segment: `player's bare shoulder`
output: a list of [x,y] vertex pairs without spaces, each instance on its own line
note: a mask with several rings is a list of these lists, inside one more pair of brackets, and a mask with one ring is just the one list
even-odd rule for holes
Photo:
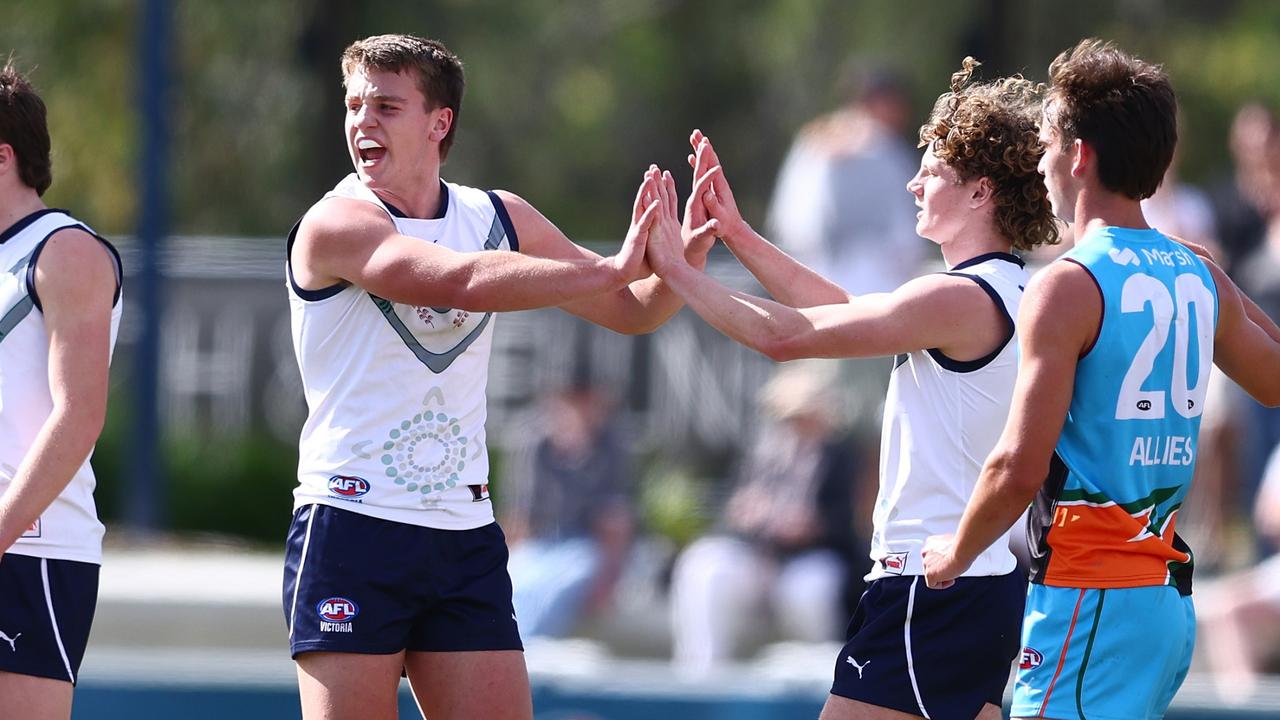
[[907,282],[891,294],[898,309],[893,314],[917,325],[921,347],[937,348],[953,359],[970,360],[985,356],[1006,341],[1011,331],[1003,305],[971,277],[945,273],[930,273]]
[[1043,344],[1047,340],[1053,340],[1054,344],[1065,341],[1078,345],[1081,357],[1091,349],[1101,328],[1104,307],[1101,289],[1091,272],[1082,265],[1068,259],[1059,259],[1050,263],[1033,275],[1027,285],[1019,316],[1019,330],[1026,342]]
[[83,298],[84,293],[93,293],[98,287],[109,291],[108,297],[113,298],[120,282],[118,261],[109,246],[88,231],[78,227],[67,227],[53,233],[40,251],[39,259],[35,266],[35,279],[37,291],[42,295],[47,295],[57,287],[76,292],[77,300]]
[[340,280],[349,280],[345,269],[349,268],[353,259],[368,256],[384,240],[395,235],[397,231],[393,222],[385,211],[369,202],[352,198],[330,197],[319,201],[310,208],[299,223],[290,252],[292,267],[297,283],[304,288],[326,287]]
[[527,200],[513,192],[496,188],[493,193],[501,202],[519,239],[519,250],[522,254],[540,257],[576,257],[581,254],[578,249],[571,247],[571,242],[560,229]]
[[1063,301],[1073,299],[1086,300],[1091,297],[1100,300],[1100,290],[1091,272],[1079,263],[1067,258],[1058,258],[1032,275],[1027,285],[1026,290],[1028,300],[1038,296],[1044,296]]
[[386,212],[369,202],[352,198],[328,197],[317,202],[309,209],[300,222],[296,242],[300,249],[309,245],[326,245],[332,243],[347,243],[384,237],[396,232],[395,225]]
[[962,318],[974,312],[982,310],[991,305],[991,300],[982,287],[968,278],[953,274],[938,272],[923,275],[906,282],[890,294],[897,297],[897,302],[918,305],[925,305],[948,317]]

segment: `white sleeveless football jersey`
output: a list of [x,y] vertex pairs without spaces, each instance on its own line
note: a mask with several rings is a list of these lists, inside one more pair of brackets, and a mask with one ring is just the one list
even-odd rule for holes
[[[383,519],[434,528],[456,530],[477,528],[494,520],[488,489],[488,461],[485,431],[488,368],[495,314],[447,308],[417,307],[385,300],[347,282],[314,292],[298,288],[287,264],[292,333],[309,412],[300,437],[299,484],[295,492],[295,509],[308,504],[323,504]],[[323,198],[350,198],[372,203],[385,211],[400,233],[459,251],[518,250],[518,240],[501,200],[491,193],[442,181],[442,207],[436,219],[408,219],[382,201],[352,174]]]
[[[1011,403],[1019,363],[1014,322],[1028,277],[1021,260],[1009,253],[990,253],[957,265],[949,274],[970,278],[987,292],[1006,318],[1008,331],[1005,342],[988,356],[967,362],[953,360],[934,348],[896,357],[885,403],[881,444],[879,493],[873,516],[872,567],[867,580],[896,575],[923,575],[921,551],[928,536],[955,533],[986,459],[1003,431]],[[1005,534],[976,559],[964,576],[1005,575],[1017,566]]]
[[[112,255],[117,275],[117,288],[110,319],[110,353],[114,348],[121,316],[119,256],[114,247],[83,224],[62,210],[45,209],[24,217],[0,235],[0,493],[5,492],[54,407],[48,380],[49,344],[41,302],[34,286],[36,264],[48,238],[62,229],[76,228],[97,236]],[[69,560],[100,564],[104,529],[97,517],[93,494],[96,480],[87,457],[63,491],[7,552],[50,559]]]

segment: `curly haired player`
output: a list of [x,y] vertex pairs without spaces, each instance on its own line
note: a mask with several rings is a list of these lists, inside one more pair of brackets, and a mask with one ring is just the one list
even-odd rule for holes
[[704,200],[699,211],[718,221],[725,243],[778,301],[732,292],[683,261],[672,187],[663,185],[665,209],[656,222],[647,250],[650,264],[698,314],[726,335],[779,361],[803,357],[895,357],[884,413],[879,496],[875,510],[870,583],[849,626],[848,641],[837,658],[833,688],[822,714],[823,719],[916,717],[943,718],[999,717],[1002,694],[1016,652],[1026,585],[1006,544],[995,543],[945,592],[925,588],[920,553],[929,535],[954,530],[1007,414],[1018,367],[1014,321],[1028,276],[1021,260],[1011,252],[1057,241],[1057,228],[1037,165],[1044,150],[1038,138],[1040,86],[1018,77],[982,83],[970,82],[976,62],[968,57],[919,133],[924,152],[918,173],[907,185],[919,208],[916,232],[938,244],[950,270],[915,278],[889,293],[852,296],[778,250],[744,223],[708,139],[694,131],[695,196]]

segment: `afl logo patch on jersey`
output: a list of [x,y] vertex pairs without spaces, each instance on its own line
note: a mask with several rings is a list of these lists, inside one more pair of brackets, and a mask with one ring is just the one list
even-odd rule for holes
[[473,497],[473,502],[481,502],[490,499],[489,487],[487,483],[479,485],[467,485]]
[[1043,662],[1043,655],[1038,651],[1029,647],[1024,647],[1021,652],[1019,666],[1023,670],[1029,670],[1039,667]]
[[369,492],[370,488],[369,482],[363,478],[357,476],[335,475],[328,480],[328,489],[332,493],[346,499],[355,499],[363,496]]

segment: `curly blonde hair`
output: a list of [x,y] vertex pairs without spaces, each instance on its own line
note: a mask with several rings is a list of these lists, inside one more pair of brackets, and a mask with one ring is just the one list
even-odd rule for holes
[[995,220],[998,230],[1016,250],[1029,251],[1040,245],[1055,244],[1059,241],[1059,228],[1051,208],[1046,187],[1037,167],[1045,149],[1039,139],[1039,115],[1044,86],[1016,76],[980,83],[972,82],[973,71],[981,64],[972,57],[965,57],[962,69],[951,76],[951,91],[939,97],[927,122],[919,129],[920,147],[930,146],[937,157],[958,173],[962,182],[986,176],[994,186]]

